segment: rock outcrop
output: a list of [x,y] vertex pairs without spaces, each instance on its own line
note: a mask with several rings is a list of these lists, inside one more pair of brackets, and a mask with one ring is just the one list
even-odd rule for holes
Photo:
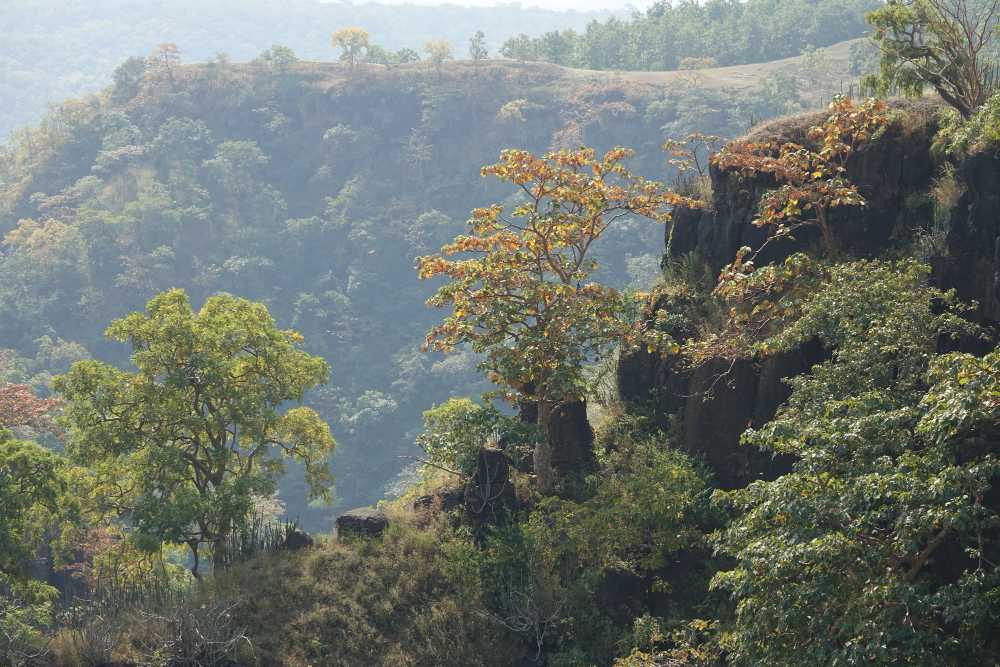
[[[937,116],[940,106],[927,102],[901,102],[893,105],[898,117],[879,138],[851,156],[848,162],[848,175],[868,203],[865,207],[843,208],[831,212],[830,222],[844,251],[857,256],[877,256],[896,240],[908,237],[915,225],[923,223],[930,215],[929,201],[916,195],[926,195],[937,168],[931,157],[931,145],[938,127]],[[712,205],[709,210],[678,210],[671,228],[667,229],[668,252],[677,257],[696,251],[714,270],[729,264],[741,246],[760,247],[767,231],[753,225],[760,197],[775,185],[769,176],[746,178],[713,165],[710,169],[713,193]],[[808,129],[822,121],[824,113],[814,113],[764,124],[745,138],[754,142],[792,142],[808,145]],[[777,260],[816,241],[819,233],[805,228],[798,233],[795,240],[772,244],[759,258],[758,265]]]
[[587,417],[587,404],[582,401],[571,401],[552,405],[542,403],[538,407],[538,421],[547,437],[536,447],[533,458],[533,470],[537,477],[539,487],[545,491],[555,491],[559,485],[576,481],[597,468],[593,448],[594,434]]
[[963,299],[976,301],[981,318],[992,323],[1000,322],[1000,152],[990,151],[971,156],[958,166],[956,177],[964,192],[949,215],[946,234],[947,256],[935,268],[943,285],[955,288]]
[[290,551],[296,551],[313,547],[315,542],[313,538],[306,532],[296,528],[294,528],[288,532],[282,545],[282,549]]
[[475,474],[466,484],[464,502],[467,516],[475,527],[482,528],[486,526],[503,524],[516,506],[516,495],[510,477],[510,463],[506,454],[500,448],[484,447],[479,450]]
[[369,507],[362,507],[347,512],[336,518],[336,529],[338,538],[357,537],[376,537],[382,534],[389,525],[388,517],[380,510]]
[[[621,399],[641,406],[665,427],[670,423],[681,432],[681,446],[708,462],[720,487],[738,487],[758,478],[780,475],[790,464],[740,446],[739,437],[748,427],[768,422],[790,393],[785,379],[806,371],[829,354],[815,341],[799,349],[761,361],[743,360],[730,367],[709,363],[695,369],[681,368],[676,359],[639,352],[623,356],[617,369]],[[858,186],[868,205],[833,211],[830,221],[845,257],[891,256],[892,247],[910,242],[919,231],[940,227],[941,211],[935,212],[930,192],[941,167],[932,157],[931,147],[937,128],[938,105],[924,102],[893,102],[894,118],[883,135],[848,160],[848,178]],[[1000,155],[976,154],[957,165],[956,176],[963,193],[951,212],[945,212],[947,227],[942,230],[945,252],[931,258],[935,281],[943,288],[955,288],[962,300],[978,302],[980,320],[1000,322]],[[667,256],[677,258],[693,252],[715,273],[730,262],[740,246],[760,247],[765,231],[753,225],[760,196],[775,185],[768,176],[747,177],[712,166],[710,174],[713,188],[712,206],[705,210],[678,210],[667,234]],[[766,124],[747,137],[750,141],[808,143],[807,130],[822,120],[822,114],[810,114]],[[756,263],[779,261],[790,253],[810,247],[819,237],[806,229],[794,239],[772,244]],[[670,312],[690,304],[660,303]],[[677,331],[675,337],[682,339],[694,332]]]

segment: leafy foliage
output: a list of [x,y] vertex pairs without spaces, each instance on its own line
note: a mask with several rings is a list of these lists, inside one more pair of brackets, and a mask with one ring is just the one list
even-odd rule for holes
[[19,384],[0,384],[0,428],[12,429],[25,426],[45,430],[54,430],[56,426],[52,418],[52,412],[62,404],[57,398],[41,398],[35,395],[27,385]]
[[722,269],[714,292],[729,308],[728,319],[723,331],[705,336],[687,346],[687,351],[696,362],[712,358],[733,360],[742,356],[769,352],[767,339],[797,317],[804,296],[824,287],[816,282],[824,270],[813,256],[800,252],[789,254],[784,260],[758,267],[757,261],[771,245],[794,239],[797,231],[810,227],[819,229],[825,259],[836,257],[839,245],[829,216],[834,209],[864,206],[865,202],[858,189],[846,176],[848,159],[880,136],[889,122],[884,103],[872,99],[858,105],[846,98],[837,98],[830,106],[830,114],[823,123],[810,129],[807,137],[816,144],[814,148],[789,142],[776,145],[733,142],[713,157],[714,164],[741,177],[767,175],[777,186],[760,197],[758,215],[753,224],[766,230],[765,240],[755,249],[745,246],[739,250],[733,262]]
[[427,455],[431,465],[457,473],[468,479],[474,474],[479,450],[486,445],[502,446],[511,458],[520,459],[530,455],[531,446],[538,436],[534,426],[502,414],[493,406],[481,406],[466,398],[453,398],[424,412],[424,429],[415,441]]
[[322,497],[330,480],[326,461],[335,446],[327,424],[310,408],[297,407],[282,411],[286,401],[301,401],[306,391],[325,381],[328,371],[325,362],[298,349],[302,339],[296,332],[278,330],[264,306],[226,295],[211,297],[196,314],[182,290],[171,290],[150,300],[146,314],[136,313],[112,323],[107,332],[110,338],[131,344],[136,372],[126,372],[97,361],[79,362],[54,385],[68,399],[67,420],[71,427],[70,454],[93,470],[96,492],[111,510],[130,519],[140,540],[157,549],[162,542],[187,543],[195,556],[194,571],[198,569],[198,547],[202,542],[221,543],[250,515],[253,496],[270,496],[284,468],[274,451],[303,464],[311,494]]
[[352,69],[362,60],[369,46],[369,35],[367,31],[358,27],[346,27],[335,31],[331,37],[332,45],[341,49],[340,59]]
[[980,151],[990,150],[1000,144],[1000,94],[994,94],[966,120],[959,113],[952,111],[941,112],[941,127],[935,139],[935,149],[940,155],[956,158],[961,158]]
[[70,480],[66,460],[36,443],[13,439],[8,432],[0,430],[0,660],[7,664],[18,665],[41,654],[44,646],[44,632],[53,620],[53,603],[58,594],[57,590],[44,582],[31,578],[28,568],[37,548],[49,538],[53,543],[52,553],[56,554],[55,544],[60,528],[66,528],[79,521],[79,504],[70,491]]
[[731,524],[715,536],[719,550],[736,559],[735,567],[716,576],[714,585],[731,593],[737,604],[735,625],[726,641],[736,664],[856,663],[947,664],[984,660],[995,650],[988,620],[996,613],[995,531],[999,520],[986,498],[1000,470],[991,451],[972,449],[960,436],[963,425],[996,423],[995,401],[984,400],[982,409],[971,408],[996,387],[984,376],[994,357],[979,366],[964,355],[939,357],[931,363],[938,338],[970,330],[958,317],[954,296],[926,286],[927,269],[915,263],[856,262],[833,267],[829,283],[806,302],[801,320],[781,337],[783,344],[816,336],[834,349],[833,358],[794,380],[792,398],[771,423],[744,436],[746,443],[799,458],[792,473],[725,494],[736,513]]
[[[428,333],[426,346],[448,352],[463,342],[484,355],[492,378],[506,386],[513,401],[518,395],[545,403],[584,396],[583,365],[614,344],[627,348],[640,344],[649,334],[630,315],[636,308],[632,297],[587,280],[598,264],[589,254],[594,243],[619,220],[631,214],[663,222],[669,215],[668,207],[686,200],[653,183],[627,173],[622,162],[630,152],[616,148],[598,159],[592,149],[551,153],[540,159],[525,151],[504,151],[500,163],[484,168],[483,173],[517,185],[527,198],[507,217],[501,204],[475,210],[469,222],[472,234],[458,237],[442,249],[442,254],[419,258],[419,277],[427,279],[442,275],[450,279],[427,303],[436,307],[452,307],[452,314]],[[472,255],[470,259],[447,259],[455,255]],[[649,344],[670,343],[650,338]]]
[[997,71],[990,49],[1000,18],[1000,3],[993,0],[982,2],[963,0],[891,0],[885,5],[870,13],[868,19],[875,29],[873,37],[880,47],[880,72],[866,79],[866,87],[881,94],[898,91],[918,97],[928,85],[966,119],[994,92],[997,82]]
[[680,624],[704,598],[711,569],[706,533],[716,520],[708,504],[708,477],[690,458],[652,437],[633,440],[626,435],[616,443],[619,449],[606,460],[597,475],[594,495],[583,502],[547,497],[520,523],[497,531],[486,543],[481,558],[484,601],[492,620],[522,636],[532,651],[551,655],[554,664],[609,664],[631,638],[632,613],[650,596],[657,596],[657,608],[665,626]]
[[567,66],[594,69],[644,70],[680,70],[685,60],[710,58],[722,65],[762,62],[799,55],[811,47],[820,47],[862,36],[866,31],[864,14],[880,5],[872,0],[828,1],[812,2],[805,0],[752,0],[745,2],[711,0],[705,3],[685,2],[657,2],[643,13],[635,13],[631,20],[612,18],[604,22],[592,21],[582,33],[571,30],[553,31],[534,38],[524,34],[507,39],[501,50],[503,56],[520,60],[541,60]]

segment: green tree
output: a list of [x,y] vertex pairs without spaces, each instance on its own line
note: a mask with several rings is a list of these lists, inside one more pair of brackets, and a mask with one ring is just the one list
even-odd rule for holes
[[271,48],[264,51],[257,57],[256,61],[264,65],[273,73],[277,75],[285,74],[299,59],[291,48],[283,45],[273,45]]
[[505,450],[512,459],[517,459],[529,451],[537,438],[537,428],[514,417],[505,416],[493,406],[481,406],[467,398],[452,398],[423,413],[424,430],[417,436],[416,443],[428,455],[424,463],[468,478],[474,474],[479,450],[485,443],[502,441]]
[[993,664],[1000,654],[994,626],[1000,607],[1000,544],[996,531],[1000,520],[991,489],[1000,474],[995,437],[1000,421],[997,374],[1000,351],[981,360],[969,355],[934,356],[939,340],[949,335],[973,333],[975,329],[960,319],[953,295],[926,286],[929,269],[911,261],[892,263],[862,261],[831,267],[828,284],[805,300],[802,317],[773,342],[787,350],[815,337],[834,350],[832,358],[791,381],[793,394],[772,422],[743,436],[746,444],[796,458],[793,471],[773,481],[761,481],[721,496],[731,502],[736,517],[715,537],[719,551],[736,560],[732,568],[715,576],[714,586],[730,592],[736,603],[735,623],[727,641],[735,665],[868,664]]
[[58,592],[54,588],[29,576],[27,567],[34,557],[36,549],[43,544],[49,529],[54,525],[79,520],[78,505],[69,492],[66,461],[58,455],[33,442],[14,440],[8,432],[0,430],[0,661],[4,664],[18,664],[39,653],[42,643],[42,630],[52,619],[52,603]]
[[1000,18],[1000,0],[970,3],[966,0],[890,0],[886,5],[870,13],[868,19],[875,29],[873,37],[880,47],[880,74],[867,77],[865,83],[868,88],[883,95],[896,90],[915,96],[920,96],[928,85],[965,118],[970,117],[995,89],[997,82],[996,64],[991,59],[990,47]]
[[352,70],[356,67],[369,47],[369,33],[364,29],[357,27],[345,27],[334,32],[331,37],[332,46],[342,49],[340,58]]
[[371,63],[380,64],[391,69],[400,65],[419,61],[419,54],[415,51],[408,48],[404,48],[394,52],[377,45],[370,45],[367,50],[367,61]]
[[327,424],[309,407],[284,408],[290,401],[301,401],[306,391],[327,380],[327,363],[300,350],[301,335],[278,328],[264,305],[227,295],[213,296],[195,313],[183,290],[171,290],[152,298],[145,313],[135,313],[113,322],[106,332],[111,339],[131,344],[136,372],[123,371],[97,361],[78,362],[54,384],[68,400],[67,421],[72,430],[69,451],[74,458],[91,466],[99,494],[109,509],[127,517],[134,526],[138,542],[152,548],[164,542],[188,544],[194,557],[193,572],[198,573],[200,544],[209,543],[219,547],[246,518],[256,496],[271,496],[284,469],[283,458],[293,458],[304,467],[311,497],[328,497],[330,478],[328,459],[335,446]]
[[479,30],[470,38],[469,49],[469,53],[470,57],[474,62],[478,63],[488,57],[488,51],[485,45],[485,35],[483,31]]
[[119,103],[125,102],[135,97],[141,88],[142,80],[149,66],[148,62],[145,58],[134,56],[127,59],[115,69],[113,77],[112,99]]
[[538,59],[538,47],[534,40],[529,36],[525,34],[520,34],[505,41],[501,48],[501,55],[505,57],[523,62]]

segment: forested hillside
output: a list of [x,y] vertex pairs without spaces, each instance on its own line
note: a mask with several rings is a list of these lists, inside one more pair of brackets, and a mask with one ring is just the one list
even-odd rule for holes
[[374,43],[392,50],[408,48],[419,53],[429,39],[447,39],[459,54],[464,54],[469,40],[479,29],[485,32],[485,46],[495,53],[505,39],[525,31],[532,35],[568,28],[582,29],[592,20],[606,18],[611,12],[597,13],[547,11],[529,6],[467,7],[448,5],[433,8],[419,5],[326,2],[303,0],[276,3],[265,0],[215,0],[211,2],[136,0],[11,0],[4,3],[0,31],[0,95],[9,102],[0,111],[0,140],[5,140],[12,130],[38,121],[51,103],[97,91],[106,86],[114,68],[130,56],[146,56],[162,43],[175,43],[189,61],[206,61],[221,53],[236,61],[247,61],[275,44],[287,45],[309,60],[331,60],[335,55],[329,39],[332,31],[346,25],[359,25],[370,31]]
[[711,66],[765,62],[798,55],[809,50],[860,37],[869,31],[864,15],[881,4],[878,0],[710,0],[706,2],[658,2],[644,12],[636,12],[629,20],[615,17],[602,21],[591,21],[583,32],[571,27],[534,36],[523,34],[507,39],[501,50],[504,56],[521,60],[540,60],[572,67],[606,70],[653,70],[698,69]]
[[[688,78],[646,81],[600,75],[586,76],[552,66],[493,63],[414,64],[394,69],[301,62],[279,49],[250,64],[182,65],[167,54],[148,63],[135,59],[120,67],[106,95],[66,103],[6,150],[2,166],[4,255],[0,259],[0,338],[17,353],[4,366],[5,381],[28,381],[44,393],[49,374],[65,371],[73,360],[90,355],[123,363],[125,350],[100,335],[109,320],[141,307],[154,293],[183,286],[196,301],[223,290],[266,303],[281,324],[303,332],[309,350],[330,360],[332,384],[309,398],[331,422],[341,445],[336,462],[339,496],[348,507],[376,500],[410,460],[421,412],[451,395],[475,394],[479,388],[471,354],[438,359],[419,352],[420,339],[435,315],[423,306],[429,288],[413,280],[414,261],[459,233],[473,206],[509,194],[479,177],[479,167],[495,159],[502,148],[518,146],[538,151],[553,147],[634,145],[639,151],[633,168],[652,177],[669,177],[661,142],[696,130],[733,137],[754,120],[811,103],[794,95],[795,81],[824,76],[835,87],[843,59],[814,57],[742,77],[742,90]],[[658,273],[660,228],[646,226],[617,230],[601,250],[607,279],[614,285],[645,287]],[[301,494],[288,494],[289,512],[316,528],[328,526],[330,511],[301,507]]]

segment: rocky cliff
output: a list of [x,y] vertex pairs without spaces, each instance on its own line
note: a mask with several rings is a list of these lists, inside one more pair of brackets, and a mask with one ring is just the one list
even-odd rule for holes
[[[977,302],[979,319],[989,324],[1000,318],[1000,155],[980,153],[959,161],[952,170],[932,155],[932,143],[938,128],[938,106],[928,102],[893,103],[890,123],[881,137],[853,155],[848,164],[848,178],[858,186],[867,206],[837,210],[832,221],[842,253],[851,257],[891,256],[898,250],[922,243],[927,248],[921,253],[934,269],[934,278],[940,287],[955,288],[963,300]],[[754,451],[739,446],[739,437],[749,427],[768,422],[790,393],[784,379],[803,372],[826,357],[826,351],[818,343],[762,360],[740,360],[730,369],[723,383],[716,380],[729,364],[709,363],[694,369],[680,368],[676,360],[642,352],[622,357],[617,372],[621,399],[644,408],[663,426],[671,426],[679,434],[684,448],[705,458],[721,487],[738,487],[756,478],[774,476],[786,469],[787,462],[764,459]],[[710,174],[713,193],[708,209],[677,211],[672,229],[667,230],[665,258],[672,261],[693,254],[705,262],[713,275],[731,261],[740,246],[760,246],[765,232],[753,225],[758,199],[775,184],[767,176],[747,177],[712,166]],[[758,142],[793,142],[808,145],[807,131],[823,117],[819,114],[807,114],[773,122],[755,129],[746,139]],[[758,264],[775,261],[818,242],[818,235],[807,229],[794,239],[771,245]],[[672,297],[656,304],[654,308],[695,308]],[[951,198],[938,194],[945,173],[952,173],[948,186],[954,194]],[[681,330],[675,334],[682,338],[691,333]]]

